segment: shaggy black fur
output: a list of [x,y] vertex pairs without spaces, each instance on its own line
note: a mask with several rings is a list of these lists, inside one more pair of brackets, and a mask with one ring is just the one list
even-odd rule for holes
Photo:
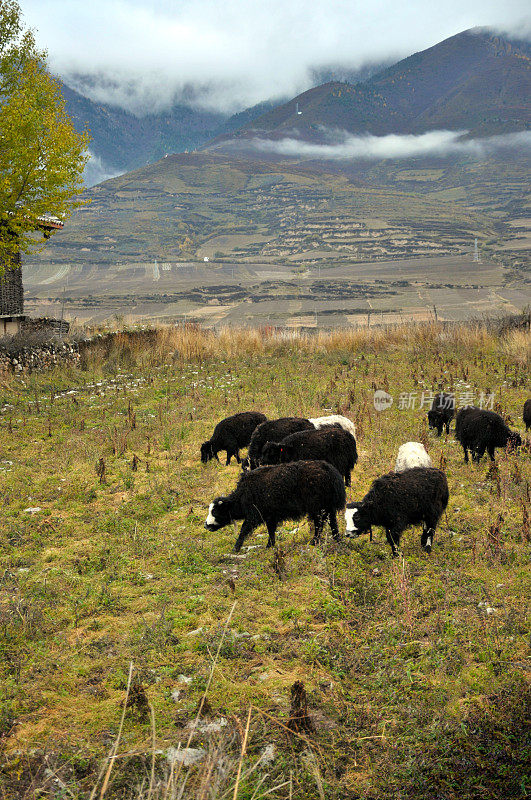
[[291,434],[279,442],[267,442],[262,450],[261,459],[261,464],[272,464],[285,463],[301,460],[323,460],[335,467],[344,478],[346,486],[351,486],[351,472],[357,461],[358,457],[355,438],[338,424],[314,430],[306,430]]
[[236,520],[244,520],[233,551],[238,553],[246,537],[261,524],[266,524],[269,536],[267,547],[275,545],[275,534],[278,524],[287,520],[298,520],[307,515],[315,526],[315,534],[312,543],[318,543],[325,522],[328,517],[333,537],[339,539],[336,512],[346,504],[346,495],[342,477],[334,467],[323,461],[299,461],[293,463],[261,467],[242,474],[234,491],[227,497],[215,498],[208,513],[215,521],[205,522],[205,528],[215,531]]
[[526,400],[524,404],[523,415],[523,420],[526,427],[526,433],[531,426],[531,398]]
[[[436,526],[448,502],[449,494],[446,476],[442,471],[432,468],[416,467],[401,473],[391,472],[380,477],[374,481],[369,491],[361,502],[348,503],[346,512],[347,526],[347,536],[354,538],[370,530],[372,525],[385,527],[387,540],[391,547],[394,556],[398,556],[398,548],[401,536],[404,530],[411,525],[423,523],[423,532],[421,538],[421,545],[427,552],[431,551]],[[348,509],[356,509],[353,514]]]
[[428,413],[428,419],[429,427],[433,429],[437,429],[437,435],[441,436],[443,428],[445,426],[447,435],[450,430],[450,423],[455,414],[455,399],[454,395],[441,392],[434,397],[430,411]]
[[215,458],[219,461],[218,452],[226,450],[226,464],[229,465],[233,455],[240,464],[239,449],[249,445],[253,432],[257,426],[266,421],[266,416],[259,412],[250,411],[235,414],[222,420],[216,425],[211,439],[201,444],[201,463],[207,463],[210,459]]
[[275,442],[280,442],[287,436],[298,431],[305,430],[315,430],[314,426],[308,419],[297,417],[286,417],[264,422],[258,426],[253,433],[249,447],[248,456],[249,466],[251,470],[259,466],[260,462],[260,458],[263,448],[268,441]]
[[493,462],[495,458],[495,448],[505,448],[509,442],[514,446],[520,446],[522,442],[519,434],[510,430],[501,416],[494,412],[469,406],[459,410],[456,419],[455,437],[462,445],[464,452],[464,460],[467,464],[469,460],[468,449],[472,454],[472,459],[479,462],[486,450]]

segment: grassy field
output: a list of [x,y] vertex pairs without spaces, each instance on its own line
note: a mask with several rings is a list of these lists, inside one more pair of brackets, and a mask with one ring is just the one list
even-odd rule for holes
[[[528,796],[529,730],[528,597],[529,593],[531,441],[518,454],[499,451],[496,463],[466,464],[452,434],[434,439],[419,404],[423,392],[454,389],[458,403],[479,402],[480,392],[494,392],[495,407],[523,434],[522,406],[529,393],[530,340],[527,332],[513,331],[502,338],[478,326],[431,325],[289,337],[266,330],[203,332],[193,326],[101,338],[85,349],[79,366],[3,378],[0,387],[0,489],[2,498],[0,584],[0,798],[33,798],[318,798],[452,800],[459,798],[519,798]],[[209,501],[235,487],[239,467],[199,463],[199,448],[220,418],[245,408],[262,410],[269,416],[344,413],[356,421],[360,456],[347,499],[361,498],[376,476],[392,469],[399,445],[408,440],[424,441],[435,464],[447,472],[451,498],[429,557],[421,550],[419,530],[405,532],[402,557],[393,560],[383,534],[311,547],[307,522],[284,524],[274,551],[266,550],[263,529],[250,537],[240,557],[230,556],[236,533],[230,527],[214,534],[203,528]],[[290,692],[296,680],[306,687],[312,731],[289,733]],[[393,394],[393,407],[379,414],[371,401],[377,387]],[[198,764],[183,767],[174,748],[205,749]],[[406,394],[416,408],[402,408]]]

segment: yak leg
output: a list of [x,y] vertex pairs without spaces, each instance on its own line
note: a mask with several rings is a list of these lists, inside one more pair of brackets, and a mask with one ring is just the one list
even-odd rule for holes
[[243,543],[249,534],[253,531],[256,526],[254,523],[249,520],[244,520],[241,528],[240,533],[236,541],[233,552],[238,553],[241,549]]
[[239,452],[237,448],[229,448],[227,451],[226,465],[229,465],[232,457],[233,455],[239,465],[241,461],[239,454]]
[[486,448],[484,444],[481,444],[476,450],[473,456],[473,460],[474,460],[478,463],[480,462],[485,452]]
[[423,532],[421,538],[421,545],[426,552],[430,554],[432,547],[435,534],[435,530],[439,522],[441,515],[435,512],[426,514],[423,524]]
[[323,517],[322,513],[317,515],[312,515],[310,518],[314,526],[314,535],[310,543],[314,545],[318,544],[320,540],[323,523]]
[[432,549],[434,535],[435,533],[435,527],[430,527],[425,522],[424,526],[423,531],[421,538],[421,545],[426,552],[430,553]]
[[237,442],[235,438],[231,439],[227,439],[227,444],[226,451],[227,455],[226,460],[226,465],[229,465],[231,460],[232,456],[235,456],[237,463],[240,463],[239,454],[239,448]]
[[398,547],[400,539],[400,532],[395,532],[391,529],[386,529],[386,537],[388,542],[391,547],[393,556],[396,557],[399,555]]
[[331,509],[327,514],[329,521],[332,534],[333,538],[337,541],[340,539],[337,521],[337,517],[335,509]]
[[266,522],[268,533],[268,539],[267,548],[275,547],[275,541],[276,541],[275,537],[277,525],[277,520],[267,520]]
[[487,438],[484,436],[477,441],[475,448],[474,461],[475,459],[478,464],[486,451],[488,444]]

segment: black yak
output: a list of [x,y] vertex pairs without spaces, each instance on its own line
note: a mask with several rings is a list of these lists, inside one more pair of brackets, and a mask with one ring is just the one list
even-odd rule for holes
[[516,447],[522,444],[520,435],[516,432],[512,432],[506,424],[501,416],[495,412],[468,406],[459,410],[456,419],[455,437],[462,445],[464,452],[464,460],[467,464],[469,460],[468,450],[472,451],[472,459],[479,462],[483,456],[486,450],[493,462],[495,458],[495,448],[505,448],[509,443]]
[[275,464],[303,460],[323,460],[335,467],[343,477],[347,486],[351,486],[351,472],[357,461],[358,457],[355,438],[338,424],[333,424],[314,430],[299,431],[288,436],[280,442],[267,442],[262,451],[261,458],[261,464]]
[[440,437],[444,426],[448,435],[450,428],[450,423],[455,414],[455,395],[441,392],[434,396],[431,408],[427,415],[429,427],[437,430],[437,435]]
[[253,433],[249,446],[248,455],[248,465],[251,470],[259,466],[262,450],[267,441],[278,442],[290,434],[302,430],[314,429],[314,425],[308,419],[299,417],[283,417],[275,420],[271,420],[264,422],[257,427]]
[[435,530],[441,516],[447,506],[449,495],[447,480],[443,472],[435,468],[416,467],[399,473],[395,472],[388,473],[376,479],[362,501],[348,504],[345,514],[347,537],[354,538],[366,532],[370,532],[373,525],[385,527],[387,540],[392,550],[393,556],[397,556],[401,536],[404,530],[411,525],[423,523],[423,531],[420,542],[426,552],[431,552]]
[[252,435],[257,426],[266,421],[266,417],[263,413],[251,411],[234,414],[220,421],[215,427],[211,439],[201,444],[201,463],[207,463],[210,459],[215,458],[219,461],[218,452],[226,450],[226,465],[230,464],[231,457],[235,456],[238,463],[240,463],[239,449],[248,446]]
[[237,520],[244,520],[234,548],[235,553],[239,552],[247,536],[261,524],[265,524],[268,531],[268,548],[275,545],[275,534],[278,524],[287,520],[298,520],[307,515],[314,524],[315,532],[312,543],[318,543],[324,523],[328,517],[333,537],[339,539],[336,512],[345,506],[346,498],[345,489],[342,477],[334,467],[323,461],[300,461],[287,464],[260,467],[242,474],[234,491],[226,497],[218,497],[210,504],[205,526],[209,531],[215,531]]

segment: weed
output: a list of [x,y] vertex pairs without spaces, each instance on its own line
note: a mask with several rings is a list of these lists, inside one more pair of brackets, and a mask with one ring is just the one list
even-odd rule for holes
[[[493,391],[518,428],[528,372],[521,356],[527,339],[483,325],[433,325],[287,335],[276,329],[204,331],[192,326],[116,333],[84,345],[83,365],[4,380],[0,407],[2,532],[0,560],[0,733],[6,757],[0,777],[5,800],[51,795],[88,799],[95,785],[99,796],[111,755],[114,759],[103,800],[189,798],[230,797],[237,783],[238,798],[272,796],[285,800],[407,798],[524,796],[523,733],[519,713],[526,699],[522,677],[527,658],[530,450],[498,454],[495,470],[465,464],[452,436],[437,438],[424,425],[425,410],[391,408],[375,411],[372,384],[394,395],[455,387],[464,373],[470,386]],[[311,417],[340,410],[357,423],[359,458],[348,500],[362,497],[376,477],[392,468],[399,445],[422,436],[434,462],[447,472],[451,500],[429,556],[420,550],[418,530],[404,532],[401,560],[393,560],[380,528],[370,537],[311,548],[305,521],[272,553],[265,548],[267,533],[259,528],[239,557],[232,557],[233,529],[207,534],[203,523],[212,497],[230,492],[239,477],[238,465],[200,464],[199,446],[223,416],[248,408],[262,409],[269,417],[298,413]],[[290,689],[299,680],[305,685],[314,729],[310,742],[288,732]],[[146,697],[125,712],[118,752],[113,756],[131,658]],[[211,736],[188,727],[207,695],[212,709],[200,719],[206,726],[227,719],[224,730]],[[182,768],[168,756],[179,744],[204,751],[201,762]],[[259,758],[271,744],[276,754],[266,768]],[[504,770],[508,791],[500,790]]]

